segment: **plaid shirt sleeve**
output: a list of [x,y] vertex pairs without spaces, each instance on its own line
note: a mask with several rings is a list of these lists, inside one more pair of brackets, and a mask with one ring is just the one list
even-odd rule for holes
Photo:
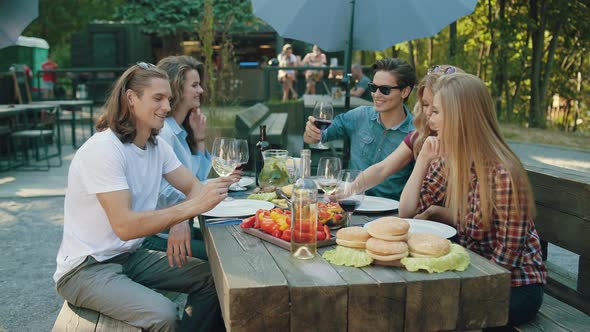
[[418,206],[420,213],[424,212],[429,206],[434,205],[443,206],[446,192],[446,180],[443,174],[444,165],[442,159],[439,158],[432,161],[426,176],[422,184]]
[[522,204],[515,204],[513,185],[508,172],[504,169],[497,169],[492,179],[493,183],[494,217],[496,243],[493,255],[493,260],[501,264],[515,267],[519,267],[523,265],[523,257],[522,253],[528,238],[527,234],[528,216],[525,210],[520,211]]

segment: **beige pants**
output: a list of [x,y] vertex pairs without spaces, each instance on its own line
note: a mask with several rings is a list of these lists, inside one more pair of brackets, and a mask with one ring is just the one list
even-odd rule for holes
[[[208,262],[190,257],[187,266],[170,268],[165,252],[140,249],[132,254],[124,254],[103,262],[98,262],[90,256],[79,266],[62,277],[57,284],[57,292],[66,300],[73,305],[98,311],[116,319],[149,331],[174,331],[178,330],[195,331],[215,331],[224,330],[217,296]],[[155,289],[189,293],[182,321],[177,320],[177,306],[167,298],[151,289]]]

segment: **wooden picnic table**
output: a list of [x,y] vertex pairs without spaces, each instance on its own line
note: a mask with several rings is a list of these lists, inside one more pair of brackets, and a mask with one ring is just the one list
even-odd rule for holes
[[[201,225],[227,331],[303,331],[307,330],[326,331],[406,331],[471,330],[503,325],[507,322],[510,287],[510,272],[470,251],[471,263],[466,271],[437,273],[409,272],[401,268],[378,266],[359,268],[332,265],[320,256],[335,246],[320,248],[318,256],[310,260],[300,260],[292,258],[289,251],[244,232],[238,225],[219,225],[205,228],[202,218]],[[361,224],[387,214],[360,215],[354,214],[352,224]]]

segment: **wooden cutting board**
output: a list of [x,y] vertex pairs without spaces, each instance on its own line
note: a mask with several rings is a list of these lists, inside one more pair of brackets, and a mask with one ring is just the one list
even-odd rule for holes
[[[291,246],[290,242],[285,241],[281,239],[275,237],[260,230],[256,228],[243,228],[242,230],[247,233],[251,235],[255,236],[263,240],[274,244],[286,250],[290,250]],[[332,231],[332,236],[330,240],[318,241],[317,244],[317,248],[321,247],[333,245],[337,242],[334,241],[336,240],[335,235],[335,231]]]

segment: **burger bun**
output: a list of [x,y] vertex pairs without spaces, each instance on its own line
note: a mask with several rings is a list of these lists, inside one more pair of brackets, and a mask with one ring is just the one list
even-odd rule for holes
[[355,226],[343,228],[337,231],[336,236],[336,243],[342,246],[352,248],[366,248],[366,242],[370,237],[367,231],[362,227]]
[[394,217],[383,217],[370,222],[367,226],[367,231],[371,237],[388,241],[405,241],[407,238],[407,234],[410,226],[408,222],[400,218]]

